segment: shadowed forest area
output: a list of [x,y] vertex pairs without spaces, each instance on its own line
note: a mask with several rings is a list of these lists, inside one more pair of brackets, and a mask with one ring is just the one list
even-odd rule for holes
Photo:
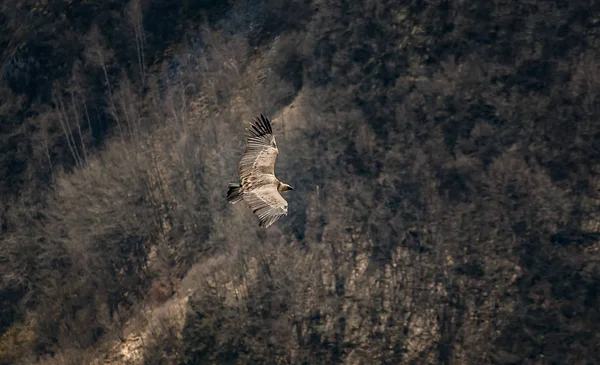
[[[131,364],[383,364],[598,364],[600,357],[600,6],[596,1],[412,0],[232,0],[228,1],[106,0],[2,0],[0,12],[0,365]],[[279,149],[275,175],[295,187],[288,195],[289,214],[264,231],[246,206],[226,203],[227,183],[236,181],[246,125],[260,112],[271,118]],[[141,340],[137,350],[127,350],[136,338]]]

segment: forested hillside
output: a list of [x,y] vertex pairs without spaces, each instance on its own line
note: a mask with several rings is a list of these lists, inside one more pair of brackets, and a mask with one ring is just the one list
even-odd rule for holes
[[[0,365],[17,364],[528,364],[597,364],[600,352],[600,4],[590,1],[435,0],[431,1],[269,0],[194,1],[138,0],[2,0],[0,8]],[[291,184],[288,215],[264,231],[247,207],[226,203],[227,183],[237,181],[237,166],[244,148],[243,129],[260,112],[271,118],[280,150],[275,175]],[[133,338],[141,338],[135,357],[129,349]]]

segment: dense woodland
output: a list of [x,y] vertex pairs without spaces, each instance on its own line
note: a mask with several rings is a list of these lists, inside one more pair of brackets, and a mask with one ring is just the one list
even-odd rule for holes
[[[234,0],[226,1],[108,0],[2,0],[0,8],[0,364],[86,364],[105,359],[109,347],[126,341],[125,329],[148,307],[157,307],[170,298],[188,296],[182,327],[166,316],[144,346],[142,364],[600,364],[600,3],[595,1],[415,0]],[[224,201],[228,183],[236,181],[245,125],[260,112],[272,119],[280,150],[275,174],[296,188],[286,195],[290,214],[265,231],[247,208]]]

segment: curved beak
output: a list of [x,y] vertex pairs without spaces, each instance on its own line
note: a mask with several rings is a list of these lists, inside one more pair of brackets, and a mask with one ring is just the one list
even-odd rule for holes
[[288,185],[288,189],[290,190],[294,190],[294,188],[293,187]]

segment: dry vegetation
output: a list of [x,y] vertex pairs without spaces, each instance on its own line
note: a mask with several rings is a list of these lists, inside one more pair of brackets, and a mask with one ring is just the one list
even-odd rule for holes
[[[3,204],[0,214],[0,364],[130,364],[593,364],[600,356],[598,300],[600,281],[600,75],[598,7],[587,2],[498,1],[396,1],[243,0],[193,6],[156,1],[48,2],[10,0],[0,5],[0,46],[3,50],[0,83],[0,189]],[[236,178],[244,125],[258,112],[271,116],[281,150],[276,173],[297,188],[288,197],[290,214],[265,232],[245,207],[228,205],[224,199],[227,183]]]

